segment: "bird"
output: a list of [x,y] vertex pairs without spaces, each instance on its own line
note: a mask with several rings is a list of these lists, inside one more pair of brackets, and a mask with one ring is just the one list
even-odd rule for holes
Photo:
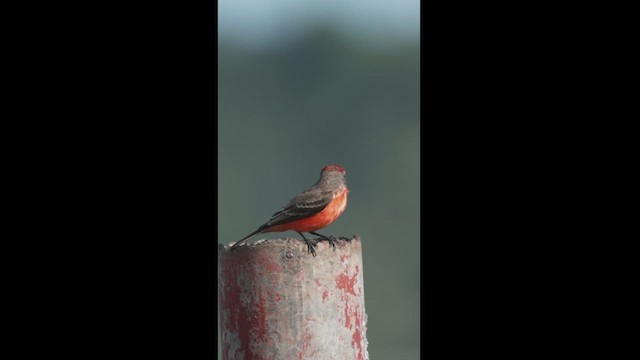
[[347,195],[349,191],[346,185],[346,173],[344,168],[337,164],[329,164],[322,168],[319,178],[315,184],[298,194],[283,207],[272,215],[268,221],[230,247],[230,249],[234,249],[255,235],[270,232],[282,232],[292,230],[301,235],[311,254],[315,257],[316,253],[314,248],[318,245],[304,237],[303,231],[318,236],[328,241],[335,251],[336,238],[332,236],[328,237],[317,233],[314,231],[324,228],[336,220],[345,210],[347,203]]

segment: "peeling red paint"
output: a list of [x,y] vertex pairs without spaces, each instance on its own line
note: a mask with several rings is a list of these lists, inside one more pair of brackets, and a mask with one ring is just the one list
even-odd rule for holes
[[336,282],[336,287],[355,296],[357,296],[356,292],[355,294],[354,286],[357,280],[357,273],[350,277],[346,274],[342,273],[337,277]]
[[[228,309],[228,316],[222,316],[222,327],[228,330],[222,333],[223,339],[223,359],[229,355],[233,358],[240,358],[263,359],[262,355],[253,353],[250,343],[255,342],[267,343],[269,339],[268,309],[267,304],[274,298],[280,302],[281,296],[270,289],[251,294],[247,293],[247,289],[237,281],[237,274],[244,273],[246,281],[250,282],[254,279],[264,279],[268,281],[277,281],[282,271],[282,266],[267,256],[259,256],[251,259],[250,263],[239,262],[230,257],[221,259],[221,267],[224,271],[219,285],[221,293],[226,294],[221,299],[221,309]],[[224,337],[230,333],[238,335],[237,341],[229,341]],[[236,351],[230,354],[231,344],[237,346]],[[264,277],[267,272],[271,277]]]
[[[366,328],[361,316],[366,316],[364,312],[364,293],[362,281],[360,244],[359,239],[340,248],[335,253],[318,251],[318,258],[327,257],[324,261],[309,257],[303,244],[294,252],[295,256],[283,256],[291,247],[292,241],[280,242],[276,245],[267,243],[251,248],[241,248],[232,252],[220,252],[219,291],[223,360],[242,359],[262,360],[283,358],[306,360],[315,359],[330,349],[334,359],[366,360],[367,354]],[[332,336],[326,337],[328,329]],[[336,254],[340,260],[336,265]]]
[[[248,328],[252,324],[246,316],[242,316],[242,311],[237,311],[230,311],[229,316],[223,318],[224,321],[222,325],[230,332],[238,334],[240,343],[249,344],[249,332],[239,330]],[[223,309],[234,309],[241,303],[240,296],[242,288],[234,281],[220,281],[221,293],[227,295],[221,299],[221,305]],[[221,266],[229,273],[239,273],[241,264],[230,261],[225,261]],[[227,354],[230,350],[230,342],[224,338],[222,339],[223,347],[223,354]],[[239,357],[239,352],[242,352],[242,346],[235,351],[235,357]],[[252,358],[255,356],[249,350],[245,357]],[[223,338],[226,334],[223,331]]]
[[259,260],[261,261],[261,265],[270,273],[278,273],[282,272],[283,267],[281,263],[280,263],[274,259],[268,256],[262,256]]
[[351,323],[351,319],[349,315],[349,308],[348,299],[345,299],[344,314],[345,312],[345,326],[346,328],[351,329],[352,327]]
[[252,323],[254,331],[255,338],[261,342],[265,342],[268,341],[268,334],[267,313],[265,304],[267,299],[262,294],[258,294],[258,301],[254,303],[248,314],[254,318],[254,320]]
[[303,335],[302,337],[303,341],[303,345],[302,354],[304,355],[308,355],[307,353],[309,346],[309,341],[311,340],[311,336],[308,332],[308,324],[305,324],[304,329]]
[[355,344],[358,348],[358,352],[357,359],[360,360],[364,360],[364,358],[362,352],[362,341],[361,334],[359,328],[356,328],[356,329],[353,335],[351,344],[353,345]]
[[361,323],[360,318],[360,314],[358,310],[357,309],[354,311],[354,315],[356,324],[356,328],[352,338],[352,345],[355,343],[359,350],[357,359],[359,360],[363,360],[364,358],[362,352],[362,337],[360,327]]

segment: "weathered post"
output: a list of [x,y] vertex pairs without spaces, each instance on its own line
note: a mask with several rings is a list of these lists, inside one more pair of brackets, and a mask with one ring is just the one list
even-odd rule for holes
[[219,246],[219,272],[218,291],[221,321],[222,360],[305,359],[368,360],[364,295],[361,240],[357,235],[352,239],[339,239],[334,252],[328,241],[319,241],[316,258],[307,252],[307,246],[299,239],[290,238],[261,240],[251,245],[244,245],[230,251],[223,245]]

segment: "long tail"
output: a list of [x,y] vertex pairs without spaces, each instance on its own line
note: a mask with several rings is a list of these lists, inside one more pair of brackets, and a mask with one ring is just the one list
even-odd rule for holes
[[230,247],[230,249],[234,249],[235,248],[241,244],[245,242],[252,237],[262,232],[265,228],[263,225],[256,230],[234,244]]

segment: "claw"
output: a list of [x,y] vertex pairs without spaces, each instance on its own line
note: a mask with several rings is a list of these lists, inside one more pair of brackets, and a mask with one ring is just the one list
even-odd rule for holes
[[324,235],[317,233],[313,232],[309,232],[312,234],[320,237],[328,241],[333,248],[334,252],[336,249],[335,243],[337,242],[338,238],[331,236],[328,237]]
[[308,253],[311,253],[315,258],[316,254],[314,247],[317,247],[317,243],[312,242],[312,241],[307,239],[301,232],[298,232],[303,238],[308,248]]
[[336,250],[336,246],[337,238],[333,237],[335,236],[330,236],[327,240],[333,248],[333,252],[334,251]]
[[311,253],[314,258],[316,255],[316,253],[314,247],[317,247],[317,245],[312,243],[307,243],[308,251],[308,253]]

